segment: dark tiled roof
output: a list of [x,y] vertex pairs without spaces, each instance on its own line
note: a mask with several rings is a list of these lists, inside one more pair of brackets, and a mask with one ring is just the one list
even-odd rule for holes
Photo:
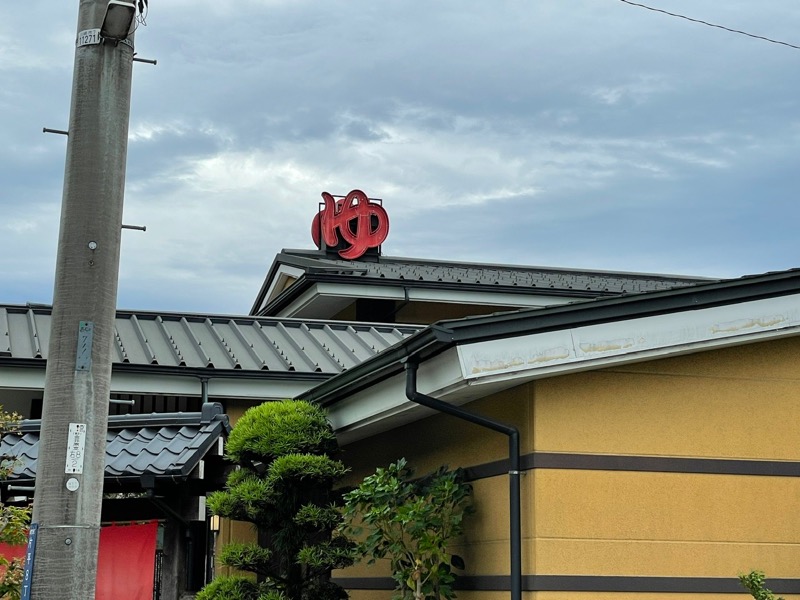
[[[706,278],[672,275],[602,271],[529,266],[486,264],[382,256],[376,261],[349,261],[311,251],[285,250],[276,258],[276,262],[304,269],[307,278],[334,278],[354,283],[383,284],[393,282],[403,285],[472,289],[490,292],[500,290],[508,293],[551,294],[580,297],[608,296],[624,293],[638,293],[683,287],[713,280]],[[266,281],[252,311],[261,309],[268,283]]]
[[[215,316],[157,313],[138,313],[119,311],[115,327],[115,363],[211,369],[225,369],[336,374],[357,364],[405,338],[420,329],[412,326],[356,324],[233,316]],[[0,358],[25,359],[46,359],[49,340],[51,313],[50,307],[7,306],[0,306]]]
[[[105,477],[117,480],[140,480],[143,475],[150,475],[156,478],[182,479],[187,477],[219,439],[230,431],[229,422],[219,403],[204,404],[202,413],[163,413],[148,415],[110,416],[107,438]],[[16,483],[35,480],[39,446],[40,420],[29,420],[23,422],[18,432],[4,434],[0,446],[0,455],[16,459],[15,468],[4,483]]]

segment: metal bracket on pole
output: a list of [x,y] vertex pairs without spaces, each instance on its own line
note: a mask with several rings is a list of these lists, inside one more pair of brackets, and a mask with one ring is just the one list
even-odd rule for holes
[[137,230],[141,231],[146,232],[146,226],[129,225],[123,224],[121,226],[122,229]]
[[157,60],[151,59],[138,58],[134,56],[133,61],[134,62],[140,62],[149,64],[153,65],[157,65]]
[[65,130],[61,130],[48,128],[44,127],[43,129],[43,133],[51,133],[63,135],[68,136],[69,132]]

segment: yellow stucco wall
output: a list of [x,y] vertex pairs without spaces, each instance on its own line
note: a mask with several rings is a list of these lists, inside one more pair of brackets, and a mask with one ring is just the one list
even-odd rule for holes
[[[220,575],[240,575],[249,576],[250,574],[238,571],[222,565],[219,561],[219,553],[224,546],[232,542],[248,543],[257,541],[257,532],[251,523],[222,519],[220,519],[220,528],[215,541],[215,553],[217,558],[215,564],[215,574]],[[253,403],[249,400],[226,400],[225,408],[232,427],[236,422]]]
[[[433,470],[444,464],[452,468],[469,466],[508,458],[508,438],[500,434],[487,433],[485,429],[446,415],[436,415],[362,441],[350,444],[343,448],[343,460],[353,470],[346,483],[353,483],[374,471],[375,466],[385,466],[401,457],[406,457],[420,475]],[[469,409],[516,426],[520,429],[522,451],[526,453],[531,447],[531,408],[532,388],[518,387],[500,396],[479,400],[469,404]]]
[[754,458],[784,460],[800,460],[800,445],[789,442],[798,435],[797,424],[800,411],[800,337],[780,340],[630,365],[622,368],[575,374],[536,382],[534,427],[535,449],[539,451],[729,458]]
[[[771,578],[800,578],[800,478],[746,475],[556,469],[528,470],[522,481],[523,571],[525,575],[612,575],[634,577],[734,577],[739,573],[761,568]],[[785,339],[537,381],[467,405],[468,409],[516,424],[521,429],[523,452],[788,461],[800,461],[800,338]],[[353,481],[403,455],[423,473],[443,464],[468,467],[507,458],[507,438],[441,414],[346,447],[345,461],[353,467]],[[475,515],[469,520],[467,533],[454,549],[466,559],[468,576],[508,574],[508,480],[503,475],[474,482]],[[696,597],[711,600],[735,597],[727,594],[680,594],[537,592],[524,597],[539,600],[661,600]],[[458,597],[467,600],[507,597],[507,592],[461,592]],[[361,568],[343,572],[342,576],[384,575]],[[379,598],[378,592],[354,592],[352,598]]]

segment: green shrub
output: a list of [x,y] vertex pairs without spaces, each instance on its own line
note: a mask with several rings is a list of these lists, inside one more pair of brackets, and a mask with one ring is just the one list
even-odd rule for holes
[[200,591],[196,596],[196,600],[251,600],[258,597],[260,592],[259,586],[251,580],[243,577],[218,577]]
[[336,452],[338,448],[335,436],[326,419],[324,412],[317,406],[307,402],[287,400],[282,402],[269,402],[248,410],[236,424],[228,439],[226,450],[230,458],[236,462],[260,461],[266,463],[286,454],[299,453],[324,454],[330,455]]
[[[221,553],[221,562],[236,569],[258,574],[260,583],[254,587],[247,587],[242,598],[248,600],[336,600],[347,596],[340,587],[330,582],[330,570],[352,564],[352,544],[336,532],[342,518],[335,506],[342,500],[332,487],[348,470],[331,456],[337,449],[335,436],[322,410],[302,400],[266,403],[248,410],[235,425],[228,440],[227,455],[238,463],[238,469],[230,474],[225,489],[209,496],[208,505],[213,514],[254,524],[264,547],[254,544],[228,545]],[[206,600],[228,600],[226,595],[207,596]]]
[[416,600],[454,598],[453,585],[455,578],[450,567],[463,568],[464,564],[461,558],[448,553],[448,543],[463,532],[463,516],[471,512],[471,486],[463,482],[462,473],[441,468],[430,476],[414,481],[404,458],[386,468],[379,468],[374,475],[365,478],[359,487],[345,495],[345,525],[341,528],[345,533],[359,537],[362,541],[357,548],[358,555],[366,557],[371,564],[378,559],[389,559],[399,599],[412,598]]
[[753,571],[746,575],[739,575],[740,584],[757,600],[783,600],[783,598],[775,596],[770,590],[765,587],[765,574],[760,571]]

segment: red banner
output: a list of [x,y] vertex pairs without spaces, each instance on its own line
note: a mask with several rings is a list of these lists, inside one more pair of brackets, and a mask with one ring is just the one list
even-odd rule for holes
[[[96,600],[152,600],[158,523],[152,522],[146,524],[126,525],[115,525],[102,527],[100,535]],[[24,557],[25,546],[16,547],[0,544],[0,554],[8,558]]]
[[132,525],[114,525],[101,528],[100,536],[96,600],[152,600],[158,523],[151,523]]

